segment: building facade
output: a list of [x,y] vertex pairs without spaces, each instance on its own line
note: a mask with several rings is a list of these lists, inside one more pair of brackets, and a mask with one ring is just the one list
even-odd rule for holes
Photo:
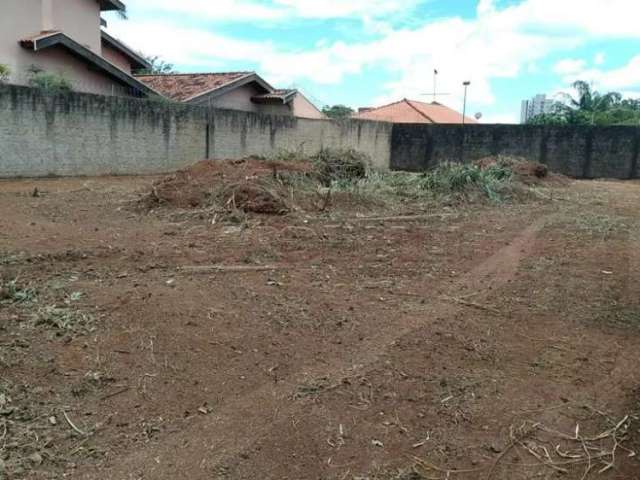
[[554,100],[550,99],[544,94],[538,94],[531,99],[522,101],[521,110],[521,123],[523,124],[527,123],[531,119],[542,114],[551,114],[556,112],[556,103]]
[[108,95],[131,96],[144,96],[155,94],[152,89],[132,76],[132,71],[149,66],[145,59],[101,30],[102,23],[101,13],[105,11],[124,11],[125,5],[118,0],[2,0],[2,13],[0,17],[0,63],[9,67],[9,82],[20,85],[29,85],[35,76],[42,73],[52,74],[64,79],[77,91]]

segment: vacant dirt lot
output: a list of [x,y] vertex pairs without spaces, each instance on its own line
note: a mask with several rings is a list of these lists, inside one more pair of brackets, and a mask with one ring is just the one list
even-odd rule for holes
[[0,300],[0,478],[147,479],[410,480],[433,479],[640,479],[640,359],[640,183],[578,182],[548,191],[526,203],[438,208],[414,218],[370,219],[390,212],[362,207],[314,214],[297,212],[282,216],[253,215],[236,224],[201,211],[166,209],[143,211],[130,207],[140,191],[149,191],[152,178],[107,178],[0,182],[0,267],[5,287]]

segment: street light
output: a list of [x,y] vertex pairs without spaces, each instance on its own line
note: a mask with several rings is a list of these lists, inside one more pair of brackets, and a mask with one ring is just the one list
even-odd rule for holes
[[466,82],[463,82],[464,90],[464,96],[463,113],[462,124],[464,127],[465,123],[466,113],[467,93],[468,88],[472,82],[468,81],[464,81]]

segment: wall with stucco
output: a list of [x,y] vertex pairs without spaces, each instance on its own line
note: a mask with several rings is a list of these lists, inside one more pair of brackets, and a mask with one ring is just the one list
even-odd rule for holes
[[577,178],[638,178],[638,158],[640,147],[640,127],[566,127],[519,125],[453,125],[396,124],[393,130],[391,149],[391,168],[399,170],[424,171],[443,162],[467,162],[494,155],[504,155],[521,157],[546,164],[554,171]]
[[98,1],[78,0],[0,0],[0,63],[8,65],[11,71],[10,79],[11,83],[28,86],[31,75],[28,70],[33,66],[45,71],[63,76],[72,84],[74,90],[107,95],[127,95],[131,91],[102,74],[90,69],[88,65],[82,62],[61,47],[54,47],[38,52],[23,48],[18,41],[34,35],[44,30],[56,29],[60,30],[79,43],[88,47],[96,53],[101,54],[100,8]]
[[307,119],[278,115],[269,115],[180,104],[84,94],[50,95],[28,87],[0,86],[0,177],[62,175],[138,174],[170,172],[205,158],[236,159],[251,155],[270,156],[285,151],[313,154],[324,148],[352,148],[368,154],[374,168],[423,171],[446,161],[466,162],[493,155],[518,156],[548,164],[552,170],[578,178],[606,177],[623,179],[639,177],[640,127],[549,127],[505,125],[412,125],[354,120],[335,121]]
[[188,103],[193,105],[204,106],[220,109],[229,109],[242,111],[275,115],[292,115],[289,105],[270,105],[260,104],[252,102],[252,98],[257,95],[264,94],[264,90],[259,89],[254,83],[250,83],[231,90],[221,95],[209,96],[205,95]]
[[299,91],[293,101],[293,114],[298,117],[304,118],[317,119],[326,119],[327,117],[310,101]]
[[100,6],[98,1],[78,0],[43,0],[44,2],[49,1],[53,3],[53,29],[62,31],[78,43],[88,48],[98,55],[101,54]]
[[0,177],[67,175],[142,174],[170,172],[206,158],[241,158],[251,155],[269,156],[284,151],[298,151],[310,155],[325,147],[354,148],[367,154],[378,169],[389,166],[389,151],[392,125],[372,122],[311,120],[216,109],[179,104],[85,94],[51,95],[26,87],[0,86]]
[[103,42],[102,47],[102,57],[111,63],[127,73],[131,75],[132,74],[131,61],[122,53],[118,50],[114,48]]

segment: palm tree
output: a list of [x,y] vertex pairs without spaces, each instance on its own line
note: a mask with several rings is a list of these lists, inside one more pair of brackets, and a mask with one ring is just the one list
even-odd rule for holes
[[585,123],[595,125],[597,116],[605,116],[618,106],[619,106],[623,96],[617,92],[611,92],[602,94],[592,88],[590,84],[584,81],[576,81],[571,86],[577,91],[578,97],[574,97],[568,94],[564,94],[565,104],[561,107],[569,123]]

